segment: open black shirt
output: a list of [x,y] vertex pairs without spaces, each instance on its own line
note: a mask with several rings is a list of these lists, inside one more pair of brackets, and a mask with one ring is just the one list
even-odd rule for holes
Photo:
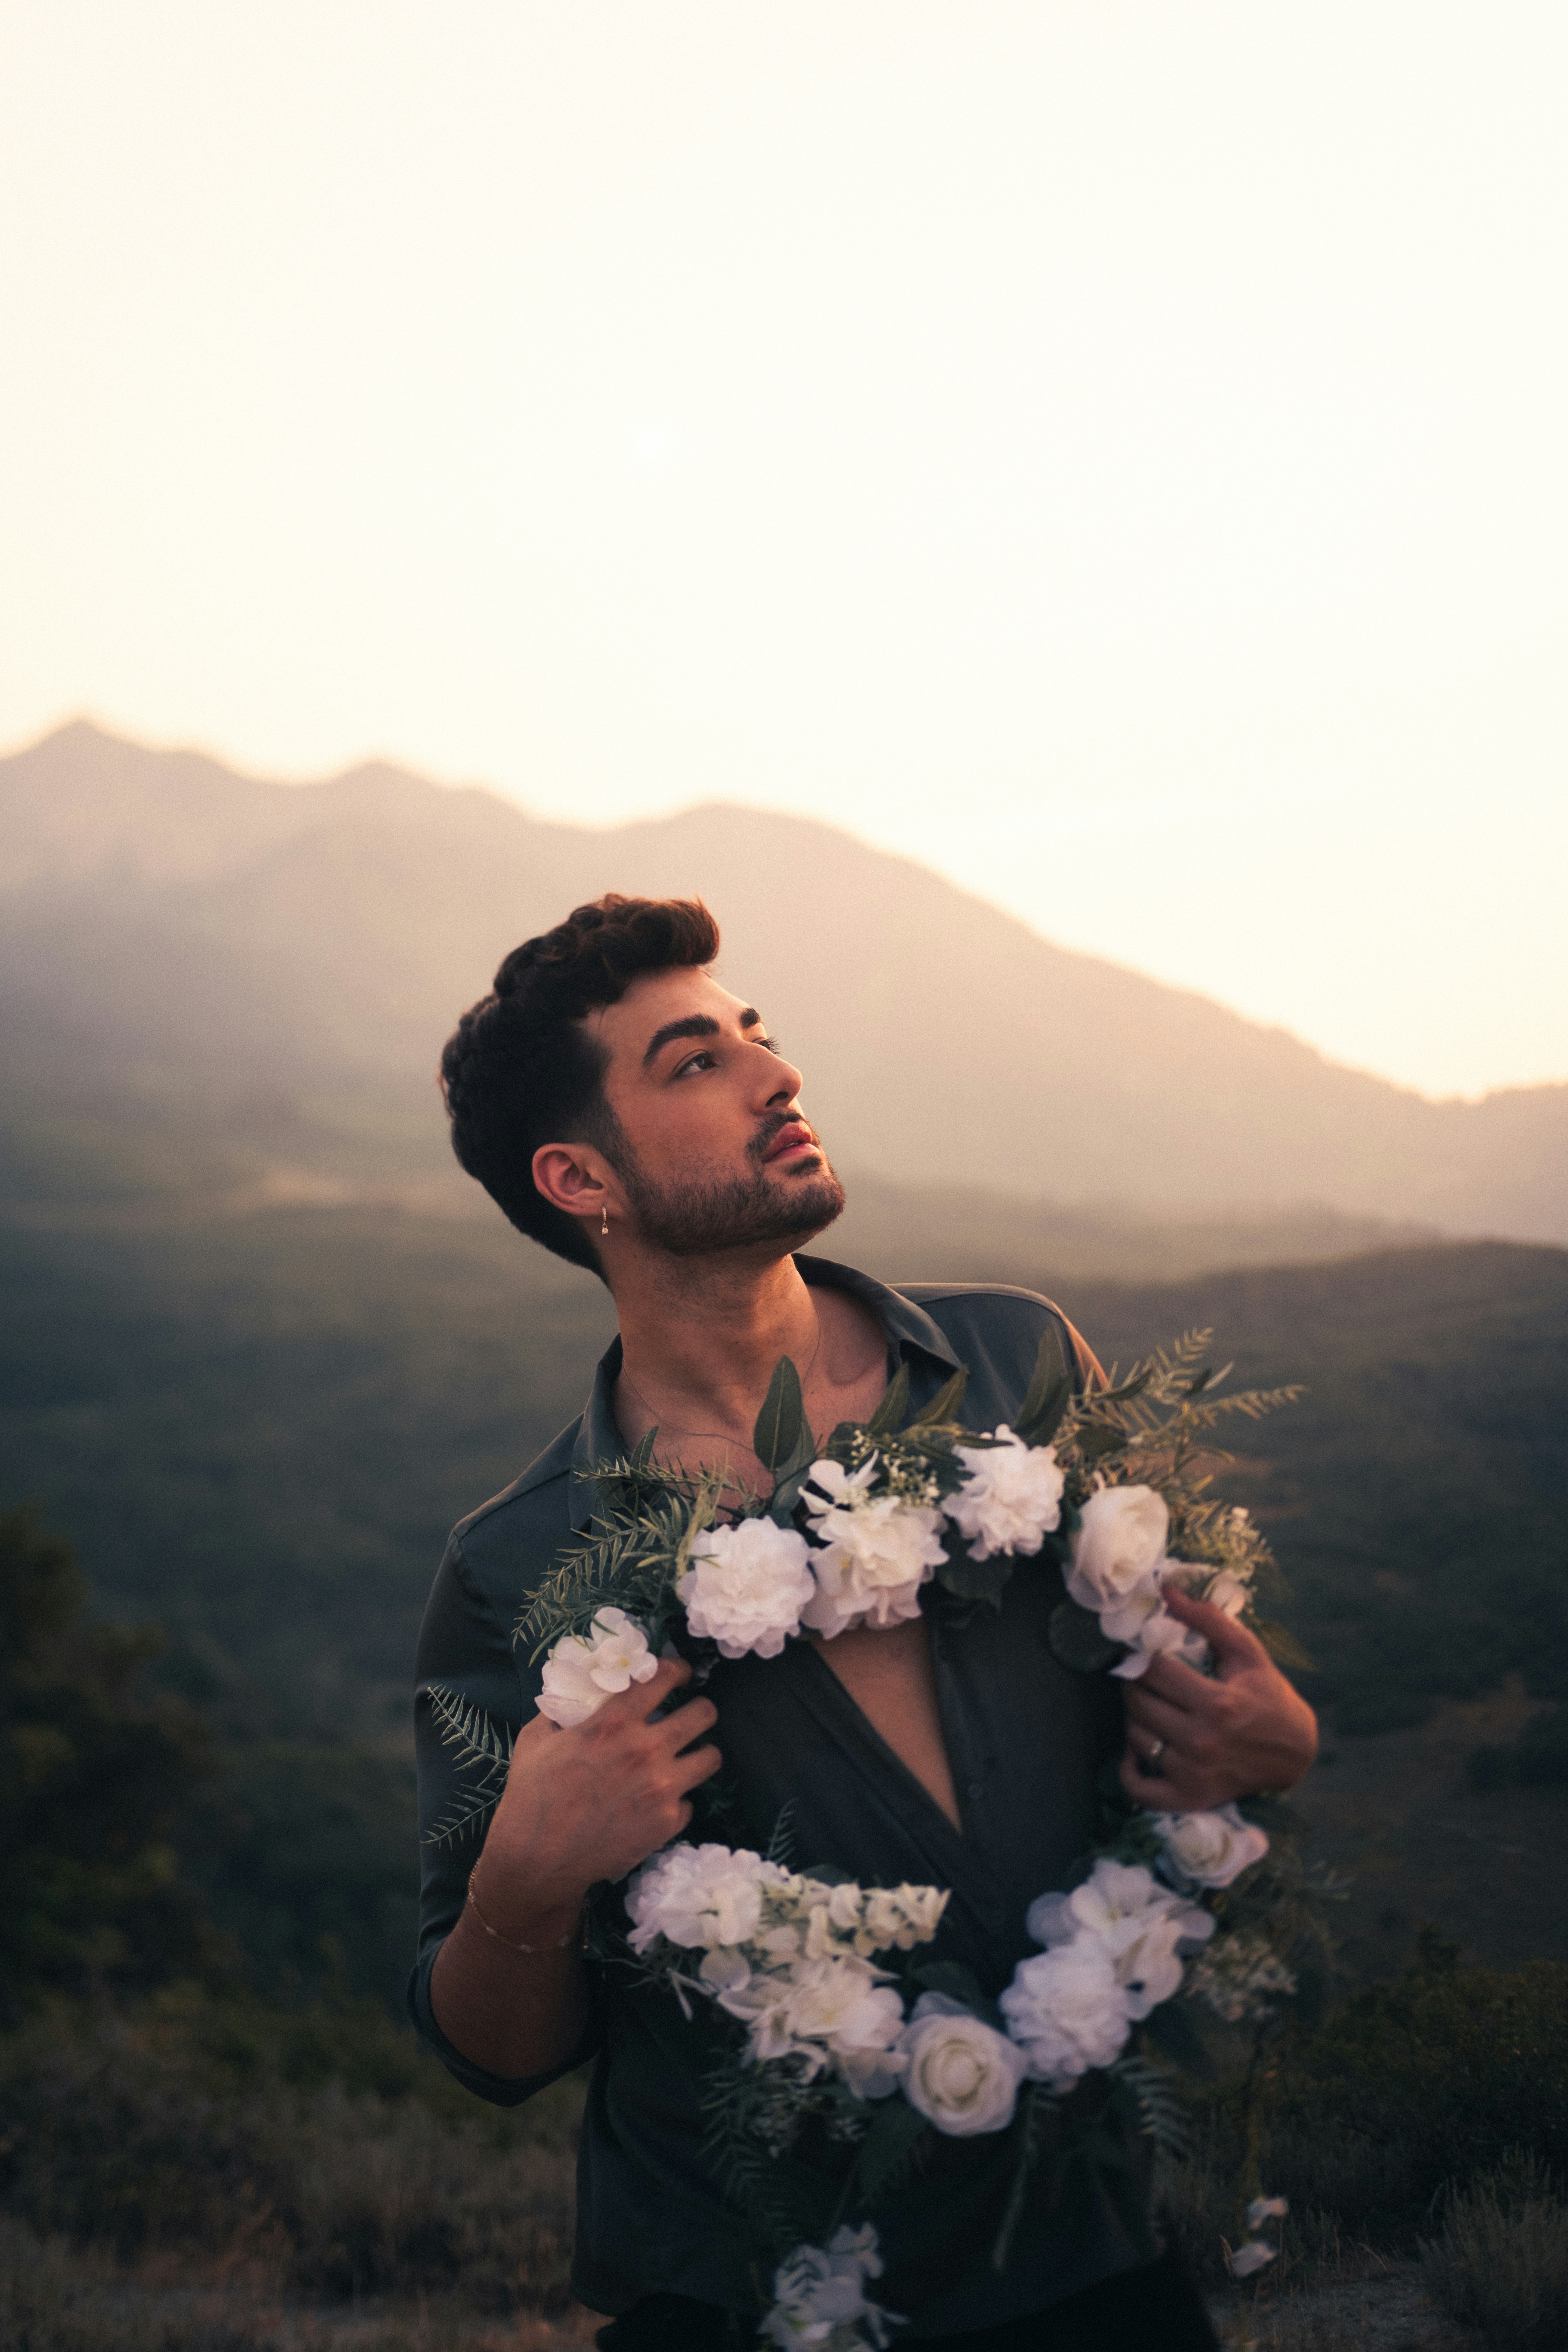
[[[734,1809],[693,1834],[765,1851],[786,1800],[795,1866],[834,1863],[864,1885],[935,1884],[953,1890],[938,1937],[920,1957],[963,1961],[994,1997],[1033,1947],[1023,1925],[1031,1900],[1056,1886],[1092,1839],[1095,1776],[1121,1746],[1121,1694],[1104,1678],[1070,1673],[1053,1656],[1046,1629],[1063,1586],[1056,1566],[1026,1558],[1016,1563],[999,1613],[982,1606],[960,1624],[933,1585],[924,1591],[942,1727],[963,1823],[960,1831],[887,1745],[810,1642],[789,1642],[779,1658],[719,1662],[708,1684]],[[574,2291],[589,2307],[616,2315],[652,2292],[680,2294],[753,2315],[768,2296],[702,2146],[701,2079],[731,2022],[706,2009],[688,2023],[673,1999],[614,1969],[594,1971],[592,2019],[584,2042],[551,2074],[510,2081],[487,2074],[447,2043],[433,2018],[428,1985],[436,1954],[459,1916],[479,1841],[424,1845],[420,1946],[408,1996],[415,2021],[458,2080],[489,2101],[514,2105],[591,2055],[594,2065],[581,2156]],[[991,2326],[1036,2311],[1149,2258],[1150,2245],[1109,2193],[1103,2166],[1075,2164],[1067,2193],[1048,2165],[1037,2170],[1003,2273],[989,2256],[1013,2174],[994,2137],[941,2139],[932,2162],[904,2177],[878,2216],[888,2272],[874,2292],[885,2307],[910,2315],[900,2341]],[[426,1685],[439,1683],[514,1727],[532,1716],[541,1676],[512,1633],[541,1578],[591,1518],[595,1490],[582,1474],[626,1451],[611,1409],[621,1349],[617,1339],[600,1363],[586,1410],[518,1480],[454,1530],[436,1580],[418,1646],[417,1721],[420,1814],[427,1833],[458,1792],[458,1771],[433,1721]],[[960,1363],[970,1372],[962,1417],[980,1430],[1012,1418],[1028,1384],[1045,1323],[1056,1321],[1072,1362],[1081,1345],[1054,1306],[1019,1288],[920,1285],[895,1290],[822,1259],[799,1258],[806,1282],[843,1287],[877,1315],[888,1337],[889,1373],[909,1367],[912,1411],[929,1402]],[[1123,2140],[1119,2172],[1141,2160]]]

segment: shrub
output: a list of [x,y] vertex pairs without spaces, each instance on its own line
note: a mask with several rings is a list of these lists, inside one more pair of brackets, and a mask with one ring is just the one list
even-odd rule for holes
[[0,2043],[0,2202],[39,2234],[104,2245],[124,2261],[163,2247],[235,2252],[263,2247],[301,2290],[323,2295],[457,2291],[470,2308],[556,2312],[567,2303],[580,2085],[564,2082],[517,2112],[490,2109],[464,2094],[370,2002],[290,2017],[192,1993],[146,2004],[134,2014],[57,2012]]
[[1190,2158],[1173,2171],[1169,2189],[1170,2221],[1194,2263],[1214,2282],[1223,2277],[1222,2239],[1237,2240],[1240,2205],[1258,2189],[1290,2199],[1290,2242],[1300,2253],[1322,2251],[1337,2241],[1414,2252],[1437,2200],[1493,2169],[1510,2149],[1560,2179],[1568,2178],[1568,1966],[1540,1961],[1510,1972],[1454,1966],[1452,1950],[1427,1933],[1422,1961],[1398,1980],[1367,1988],[1338,2004],[1318,2032],[1283,2043],[1250,2084],[1220,2087],[1194,2102]]
[[1459,2319],[1475,2326],[1488,2345],[1502,2352],[1555,2352],[1568,2338],[1568,2205],[1553,2193],[1545,2168],[1531,2156],[1520,2153],[1467,2188],[1457,2188],[1444,2201],[1442,2235],[1422,2246],[1427,2285],[1436,2300]]

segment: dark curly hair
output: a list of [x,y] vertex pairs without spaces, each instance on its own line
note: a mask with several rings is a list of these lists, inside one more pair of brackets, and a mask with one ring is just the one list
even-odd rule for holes
[[496,973],[491,992],[463,1014],[441,1057],[441,1081],[456,1155],[465,1170],[481,1182],[513,1224],[562,1257],[599,1274],[599,1259],[581,1221],[549,1204],[535,1186],[531,1165],[535,1150],[549,1141],[588,1141],[619,1166],[625,1139],[602,1090],[608,1055],[582,1024],[587,1013],[617,1003],[634,980],[646,973],[709,964],[720,950],[719,926],[700,900],[653,900],[612,894],[577,908],[557,928],[512,950]]

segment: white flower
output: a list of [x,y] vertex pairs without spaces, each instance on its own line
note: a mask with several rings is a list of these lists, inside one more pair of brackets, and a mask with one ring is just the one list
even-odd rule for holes
[[1202,1944],[1214,1933],[1214,1916],[1160,1886],[1147,1868],[1100,1859],[1088,1879],[1066,1897],[1053,1895],[1038,1898],[1026,1916],[1027,1931],[1037,1940],[1069,1949],[1084,1939],[1096,1942],[1105,1950],[1126,1999],[1128,2017],[1138,2021],[1179,1989],[1183,1974],[1179,1948]]
[[1237,2247],[1229,2256],[1229,2270],[1237,2279],[1244,2279],[1253,2274],[1277,2257],[1278,2249],[1259,2241],[1252,2240]]
[[595,1614],[589,1636],[565,1634],[553,1645],[544,1663],[538,1710],[560,1727],[572,1727],[587,1719],[612,1695],[650,1679],[658,1671],[658,1661],[650,1649],[644,1630],[621,1609],[606,1606]]
[[[1169,1512],[1163,1498],[1146,1485],[1101,1488],[1088,1497],[1080,1510],[1080,1527],[1071,1538],[1071,1559],[1066,1577],[1068,1591],[1076,1602],[1099,1613],[1121,1608],[1145,1594],[1164,1555],[1169,1528]],[[1130,1638],[1106,1626],[1105,1630],[1114,1639]]]
[[1239,1617],[1250,1599],[1249,1586],[1234,1570],[1224,1570],[1215,1577],[1201,1596],[1205,1601],[1233,1618]]
[[1259,1828],[1246,1823],[1234,1802],[1214,1811],[1157,1815],[1152,1825],[1166,1848],[1163,1867],[1176,1885],[1217,1888],[1227,1887],[1241,1872],[1261,1859],[1268,1852],[1268,1836]]
[[1018,2045],[947,1997],[930,1990],[920,1997],[898,2043],[909,2061],[901,2086],[906,2099],[941,2132],[956,2137],[1002,2130],[1013,2118],[1019,2084],[1027,2071],[1027,2060]]
[[1024,2049],[1032,2075],[1056,2087],[1065,2086],[1092,2069],[1111,2065],[1124,2046],[1130,2028],[1130,2008],[1107,1949],[1096,1937],[1083,1937],[1019,1963],[1011,1983],[999,1997],[1010,2035]]
[[1148,1589],[1121,1609],[1101,1612],[1100,1626],[1110,1638],[1130,1643],[1129,1654],[1110,1669],[1112,1675],[1123,1679],[1142,1678],[1155,1657],[1169,1651],[1194,1666],[1201,1666],[1208,1655],[1208,1645],[1200,1633],[1183,1624],[1163,1603],[1158,1576],[1182,1564],[1163,1559]]
[[799,1632],[801,1612],[816,1592],[804,1537],[763,1517],[705,1531],[690,1547],[690,1565],[675,1584],[693,1633],[717,1641],[721,1656],[733,1660],[752,1653],[763,1657],[778,1656],[785,1640]]
[[1002,1423],[994,1433],[1001,1444],[987,1449],[958,1447],[956,1451],[967,1472],[962,1488],[945,1501],[945,1510],[965,1537],[972,1558],[981,1562],[995,1553],[1037,1554],[1046,1533],[1058,1527],[1064,1482],[1053,1447],[1031,1447]]
[[776,2271],[773,2285],[775,2305],[762,2323],[763,2337],[788,2352],[809,2346],[816,2352],[883,2352],[897,2321],[865,2296],[865,2283],[883,2273],[876,2228],[868,2223],[858,2231],[841,2225],[826,2249],[799,2246]]
[[878,1457],[874,1455],[853,1475],[828,1459],[814,1465],[803,1499],[813,1517],[816,1543],[809,1555],[817,1590],[801,1613],[802,1622],[828,1638],[864,1622],[881,1628],[919,1615],[919,1591],[945,1556],[940,1535],[941,1514],[934,1508],[868,1493]]
[[643,1953],[660,1937],[683,1948],[712,1948],[744,1944],[755,1934],[761,1920],[763,1888],[786,1883],[788,1874],[753,1852],[711,1843],[695,1847],[683,1842],[656,1854],[631,1875],[625,1901],[634,1928],[629,1939],[633,1949]]
[[1253,2200],[1247,2208],[1246,2221],[1248,2231],[1256,2231],[1267,2219],[1284,2219],[1289,2211],[1289,2200],[1282,2197],[1265,2197]]
[[749,2025],[748,2060],[754,2064],[796,2055],[808,2061],[808,2077],[829,2061],[858,2097],[884,2097],[896,2087],[907,2062],[895,2046],[904,2023],[901,1998],[884,1980],[885,1973],[852,1955],[796,1961],[783,1974],[754,1975],[719,1992],[720,2005]]

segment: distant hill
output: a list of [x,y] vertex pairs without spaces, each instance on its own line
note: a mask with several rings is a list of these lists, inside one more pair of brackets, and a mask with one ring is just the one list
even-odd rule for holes
[[[217,1688],[255,1686],[318,1731],[342,1720],[398,1723],[416,1620],[447,1526],[517,1473],[578,1409],[614,1320],[602,1287],[494,1223],[367,1209],[304,1208],[215,1222],[33,1229],[0,1222],[0,1503],[35,1493],[81,1550],[102,1607],[161,1619]],[[1241,1381],[1307,1383],[1300,1405],[1241,1434],[1243,1496],[1264,1517],[1298,1591],[1298,1622],[1354,1723],[1400,1722],[1436,1693],[1468,1698],[1517,1669],[1568,1699],[1563,1496],[1568,1489],[1568,1251],[1498,1243],[1413,1247],[1326,1264],[1205,1273],[1173,1284],[1092,1281],[1024,1250],[1006,1273],[1058,1297],[1110,1363],[1204,1324]],[[928,1279],[955,1271],[940,1229],[885,1274]],[[823,1248],[859,1256],[837,1233]]]
[[815,823],[722,805],[606,832],[542,823],[485,790],[447,790],[384,765],[302,787],[241,777],[196,754],[144,751],[78,722],[0,764],[0,977],[6,1085],[38,1117],[92,1124],[109,1094],[144,1107],[152,1150],[178,1113],[195,1152],[396,1181],[445,1175],[430,1082],[441,1040],[509,947],[603,888],[705,896],[724,926],[723,975],[757,1001],[806,1074],[806,1100],[840,1163],[907,1188],[953,1187],[1158,1215],[1317,1210],[1544,1241],[1568,1241],[1568,1086],[1510,1090],[1476,1104],[1437,1103],[1331,1062],[1290,1036],[1093,957],[1069,953],[926,870]]

